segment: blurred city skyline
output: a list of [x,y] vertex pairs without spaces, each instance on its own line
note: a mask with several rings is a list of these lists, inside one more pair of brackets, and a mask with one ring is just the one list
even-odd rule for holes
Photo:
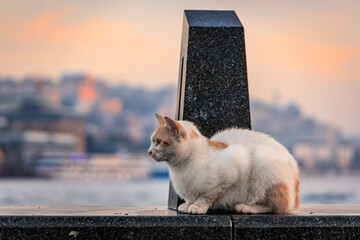
[[[51,176],[68,174],[67,170],[77,166],[79,171],[92,169],[92,163],[117,163],[118,154],[140,160],[147,156],[146,152],[149,145],[149,137],[158,125],[154,112],[160,113],[165,116],[174,116],[176,87],[166,87],[156,90],[138,87],[130,87],[123,84],[111,86],[102,79],[79,73],[62,75],[58,83],[45,78],[29,77],[22,79],[0,78],[0,175],[32,175],[39,176],[46,175]],[[306,115],[302,111],[301,107],[294,103],[281,106],[251,98],[251,122],[254,130],[269,134],[285,146],[297,160],[302,171],[316,173],[332,172],[330,171],[354,173],[360,169],[360,140],[346,137],[340,129]]]
[[119,83],[156,89],[165,85],[176,86],[178,71],[183,9],[231,9],[236,11],[245,28],[248,74],[251,97],[270,102],[278,102],[281,106],[293,101],[300,105],[305,114],[338,127],[348,136],[360,135],[360,94],[360,33],[355,29],[360,29],[360,20],[357,15],[360,8],[360,1],[309,1],[293,2],[281,1],[180,1],[182,2],[156,1],[149,2],[133,1],[128,2],[116,1],[99,2],[95,1],[53,1],[49,2],[37,1],[20,1],[0,1],[0,78],[9,76],[19,79],[29,75],[44,76],[55,80],[65,72],[84,72],[99,77],[103,77],[110,83],[115,84]]

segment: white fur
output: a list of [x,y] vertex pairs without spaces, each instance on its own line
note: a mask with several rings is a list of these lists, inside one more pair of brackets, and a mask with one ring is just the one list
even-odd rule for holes
[[[180,139],[176,146],[177,159],[168,161],[171,179],[176,192],[187,202],[179,207],[179,211],[197,214],[205,214],[209,208],[233,210],[256,213],[270,211],[270,209],[256,204],[265,198],[266,191],[277,184],[283,184],[287,186],[289,195],[289,210],[293,210],[295,206],[295,187],[298,174],[297,163],[285,147],[269,136],[252,130],[236,129],[227,129],[214,135],[211,140],[227,144],[226,149],[219,149],[208,145],[208,139],[201,135],[197,128],[189,121],[179,121],[185,134],[185,139]],[[200,137],[194,138],[190,137],[192,131],[198,133]],[[154,150],[156,146],[152,144],[149,150]]]

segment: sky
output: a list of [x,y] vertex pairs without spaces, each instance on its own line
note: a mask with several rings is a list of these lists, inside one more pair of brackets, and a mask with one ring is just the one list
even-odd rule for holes
[[360,1],[354,0],[335,1],[331,0],[307,1],[264,0],[244,1],[240,0],[204,1],[168,1],[164,0],[150,1],[106,1],[84,0],[72,1],[68,0],[38,1],[14,0],[10,1],[0,0],[0,77],[12,76],[19,78],[29,75],[45,76],[57,79],[65,72],[84,72],[103,78],[114,84],[121,83],[152,88],[171,85],[176,86],[178,73],[183,9],[200,9],[235,10],[245,28],[245,34],[249,88],[251,98],[272,102],[276,101],[283,105],[293,102],[298,104],[306,115],[339,128],[348,136],[360,136],[360,21],[358,16]]

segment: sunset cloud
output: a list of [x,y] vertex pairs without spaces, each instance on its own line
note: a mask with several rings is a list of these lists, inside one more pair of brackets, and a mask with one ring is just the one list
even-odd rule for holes
[[280,66],[289,70],[295,71],[299,73],[303,73],[315,75],[321,81],[344,81],[344,79],[350,79],[354,76],[360,76],[360,68],[354,68],[353,62],[354,64],[356,62],[360,64],[360,46],[332,46],[325,43],[323,45],[316,42],[311,42],[307,40],[289,35],[279,35],[273,34],[267,36],[266,40],[262,37],[252,39],[257,47],[253,53],[260,64],[265,64],[275,69]]
[[[14,62],[24,62],[33,66],[35,70],[41,69],[42,73],[47,66],[39,67],[39,63],[46,61],[48,65],[49,69],[57,69],[59,75],[62,69],[71,69],[72,68],[85,70],[90,69],[90,71],[99,75],[104,75],[113,80],[120,80],[124,78],[139,84],[147,80],[151,80],[156,85],[160,84],[169,73],[168,69],[174,70],[178,67],[177,56],[175,61],[167,61],[160,63],[153,61],[155,56],[165,60],[172,54],[174,56],[178,54],[178,49],[172,49],[163,34],[150,34],[146,32],[139,31],[131,24],[118,21],[110,21],[94,17],[69,24],[63,21],[68,17],[69,10],[56,10],[38,15],[17,28],[16,33],[10,32],[3,32],[3,35],[16,37],[19,42],[23,41],[23,45],[31,44],[32,48],[14,50],[9,57]],[[51,53],[58,54],[51,57]],[[61,50],[60,55],[57,50]],[[28,62],[31,58],[32,63]]]

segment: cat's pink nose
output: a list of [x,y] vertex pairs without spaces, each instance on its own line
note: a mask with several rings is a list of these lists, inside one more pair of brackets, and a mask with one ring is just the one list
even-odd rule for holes
[[153,155],[152,154],[152,151],[150,149],[148,152],[149,156]]

